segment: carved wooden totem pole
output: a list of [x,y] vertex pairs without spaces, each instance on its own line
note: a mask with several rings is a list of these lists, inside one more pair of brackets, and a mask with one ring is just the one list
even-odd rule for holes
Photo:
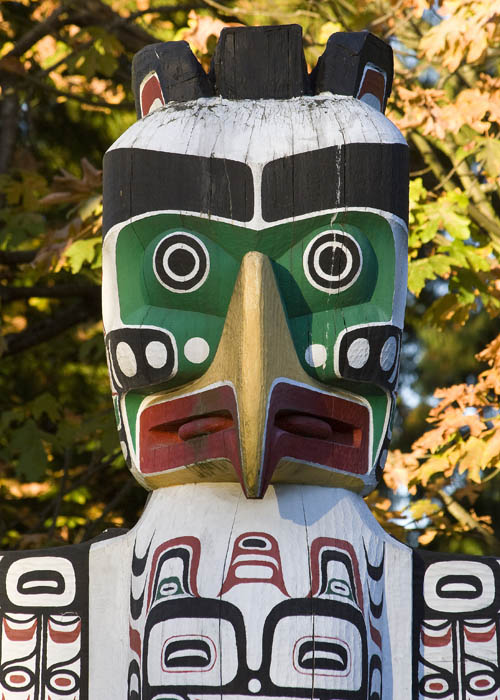
[[299,26],[224,29],[208,77],[183,41],[147,46],[135,59],[133,80],[139,119],[110,149],[105,157],[103,314],[114,404],[124,453],[133,476],[152,492],[141,520],[132,531],[79,546],[39,552],[5,553],[0,564],[0,700],[200,700],[262,698],[329,700],[499,699],[499,562],[493,558],[452,557],[414,552],[382,532],[362,499],[379,480],[389,443],[398,372],[406,286],[408,158],[404,137],[383,115],[392,80],[392,49],[369,33],[334,34],[311,76],[306,73]]

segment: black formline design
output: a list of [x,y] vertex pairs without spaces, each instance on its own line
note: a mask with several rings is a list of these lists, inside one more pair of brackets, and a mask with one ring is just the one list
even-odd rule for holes
[[[362,382],[369,382],[385,390],[393,391],[396,389],[399,375],[398,371],[402,332],[400,328],[389,323],[377,323],[349,328],[341,333],[335,344],[335,370],[339,377]],[[386,370],[382,365],[382,360],[385,344],[392,339],[394,344],[394,350],[391,364]],[[364,344],[365,354],[361,361],[353,366],[351,355],[352,349],[357,341]]]
[[[263,219],[270,223],[311,213],[342,208],[367,208],[394,214],[406,222],[408,218],[408,147],[401,143],[349,143],[283,157],[269,162],[263,167],[261,188],[262,208]],[[149,212],[173,210],[209,214],[245,223],[252,219],[254,212],[254,188],[252,171],[246,163],[221,158],[172,153],[138,148],[117,148],[107,152],[104,158],[103,205],[103,236],[114,225]]]
[[[500,666],[466,652],[465,643],[465,625],[477,626],[487,620],[495,624],[497,659],[500,659],[500,648],[498,612],[500,608],[500,565],[494,557],[481,557],[442,555],[432,552],[414,550],[413,555],[413,629],[412,633],[413,661],[412,679],[413,700],[430,697],[438,699],[440,695],[425,686],[432,682],[444,681],[448,689],[446,697],[451,693],[458,700],[458,692],[460,687],[464,698],[466,690],[473,693],[478,697],[491,697],[490,693],[500,686]],[[426,626],[434,629],[433,621],[439,625],[436,629],[450,627],[453,673],[426,659],[422,649],[421,635]],[[444,573],[436,583],[435,589],[445,608],[450,600],[457,600],[457,611],[435,609],[427,606],[424,595],[424,582],[426,573],[433,564],[460,562],[460,573],[450,565],[450,573]],[[460,609],[460,600],[464,605],[469,601],[480,599],[483,592],[483,583],[477,573],[467,573],[467,562],[475,565],[480,564],[489,568],[492,572],[495,592],[492,600],[486,605],[475,610]],[[496,686],[483,690],[471,687],[474,678],[482,674],[491,677]],[[485,668],[466,673],[466,661],[481,663]]]
[[[88,558],[91,542],[81,545],[30,552],[4,552],[0,564],[0,598],[3,602],[0,622],[3,626],[3,619],[10,613],[32,613],[37,621],[37,632],[36,651],[29,657],[36,656],[35,693],[33,698],[40,697],[39,678],[44,689],[49,683],[51,674],[56,667],[67,666],[79,659],[80,665],[80,674],[72,691],[79,693],[80,700],[88,700],[88,660],[89,648],[88,592],[89,584]],[[39,566],[43,565],[43,558],[51,558],[65,559],[70,562],[74,570],[74,578],[75,594],[71,602],[58,606],[56,600],[42,607],[34,602],[30,606],[29,595],[38,596],[48,594],[52,596],[64,595],[66,583],[61,573],[49,568],[29,571],[18,579],[18,591],[27,598],[26,605],[15,604],[9,598],[7,591],[7,576],[9,568],[16,562],[23,560],[36,559]],[[46,655],[49,619],[54,615],[69,614],[80,620],[80,651],[75,658],[46,668]],[[14,666],[27,659],[11,660],[0,668],[0,677],[4,677]],[[37,581],[41,581],[41,585],[28,585]],[[50,581],[56,584],[56,588],[48,585]],[[70,675],[78,675],[71,671]]]
[[[139,389],[166,382],[174,376],[177,368],[177,348],[174,337],[171,333],[163,329],[144,326],[126,326],[109,331],[105,337],[106,348],[115,377],[118,384],[117,389],[122,392],[134,389]],[[165,350],[165,361],[162,367],[153,367],[148,361],[146,353],[147,348],[150,343],[161,343]],[[120,347],[126,350],[132,359],[132,367],[126,374],[120,363]]]

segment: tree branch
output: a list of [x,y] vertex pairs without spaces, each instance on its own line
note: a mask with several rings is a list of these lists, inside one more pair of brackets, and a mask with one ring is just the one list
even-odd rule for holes
[[4,94],[0,104],[0,122],[1,126],[0,133],[0,174],[6,173],[9,169],[15,147],[18,125],[18,121],[19,99],[11,80],[5,80],[2,86]]
[[57,8],[44,21],[36,23],[34,27],[23,35],[16,43],[11,51],[6,54],[3,58],[14,57],[18,58],[34,45],[38,41],[45,36],[54,32],[61,22],[61,16],[67,11],[67,7],[62,4]]
[[105,519],[109,514],[125,497],[132,489],[135,485],[131,478],[122,487],[107,506],[105,508],[100,516],[97,520],[89,520],[84,532],[83,539],[86,540]]
[[37,248],[33,250],[5,251],[0,251],[0,265],[14,266],[20,264],[26,264],[32,262],[35,258],[39,251]]
[[59,298],[86,297],[98,302],[100,294],[100,288],[95,285],[82,285],[61,284],[51,287],[42,286],[20,287],[12,287],[0,286],[0,299],[7,302],[17,300],[35,298]]
[[442,500],[448,512],[462,525],[466,528],[472,530],[476,530],[485,540],[490,547],[496,551],[498,550],[499,543],[495,537],[484,527],[468,513],[469,512],[447,493],[443,489],[439,489],[437,492]]
[[18,333],[7,334],[4,338],[6,348],[2,356],[6,356],[13,355],[33,347],[53,338],[63,332],[81,323],[100,319],[100,308],[96,305],[85,307],[81,305],[73,305],[62,312],[38,323],[34,324],[25,330]]
[[30,75],[28,72],[19,77],[20,80],[25,80],[35,85],[41,89],[77,102],[95,107],[99,107],[122,110],[134,110],[134,103],[125,101],[116,104],[105,102],[107,101],[95,98],[91,95],[84,96],[74,93],[62,91],[50,84]]

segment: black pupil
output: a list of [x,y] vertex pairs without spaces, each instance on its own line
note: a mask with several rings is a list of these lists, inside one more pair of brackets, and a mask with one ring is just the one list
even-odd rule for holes
[[185,276],[190,274],[194,269],[196,262],[196,258],[192,251],[181,248],[178,248],[171,253],[168,258],[168,267],[173,273],[179,276]]
[[319,265],[324,274],[337,276],[341,276],[345,270],[347,263],[347,257],[345,251],[339,247],[327,247],[319,254]]

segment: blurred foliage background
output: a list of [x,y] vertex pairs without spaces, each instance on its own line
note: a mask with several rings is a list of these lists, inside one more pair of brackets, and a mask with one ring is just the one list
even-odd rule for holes
[[332,32],[369,30],[390,42],[395,52],[395,85],[387,114],[405,134],[411,149],[411,200],[408,307],[400,391],[400,411],[391,454],[380,489],[367,500],[385,529],[413,546],[472,554],[500,553],[500,439],[498,401],[500,390],[500,339],[497,319],[500,311],[500,74],[500,6],[497,0],[357,0],[192,0],[187,3],[156,0],[3,0],[0,4],[0,291],[2,334],[0,341],[0,547],[25,548],[80,542],[111,526],[131,527],[139,516],[147,495],[128,474],[118,446],[106,370],[100,313],[101,162],[104,151],[135,119],[130,83],[131,59],[147,43],[185,39],[207,69],[218,35],[226,24],[299,23],[303,29],[307,62],[312,69]]

